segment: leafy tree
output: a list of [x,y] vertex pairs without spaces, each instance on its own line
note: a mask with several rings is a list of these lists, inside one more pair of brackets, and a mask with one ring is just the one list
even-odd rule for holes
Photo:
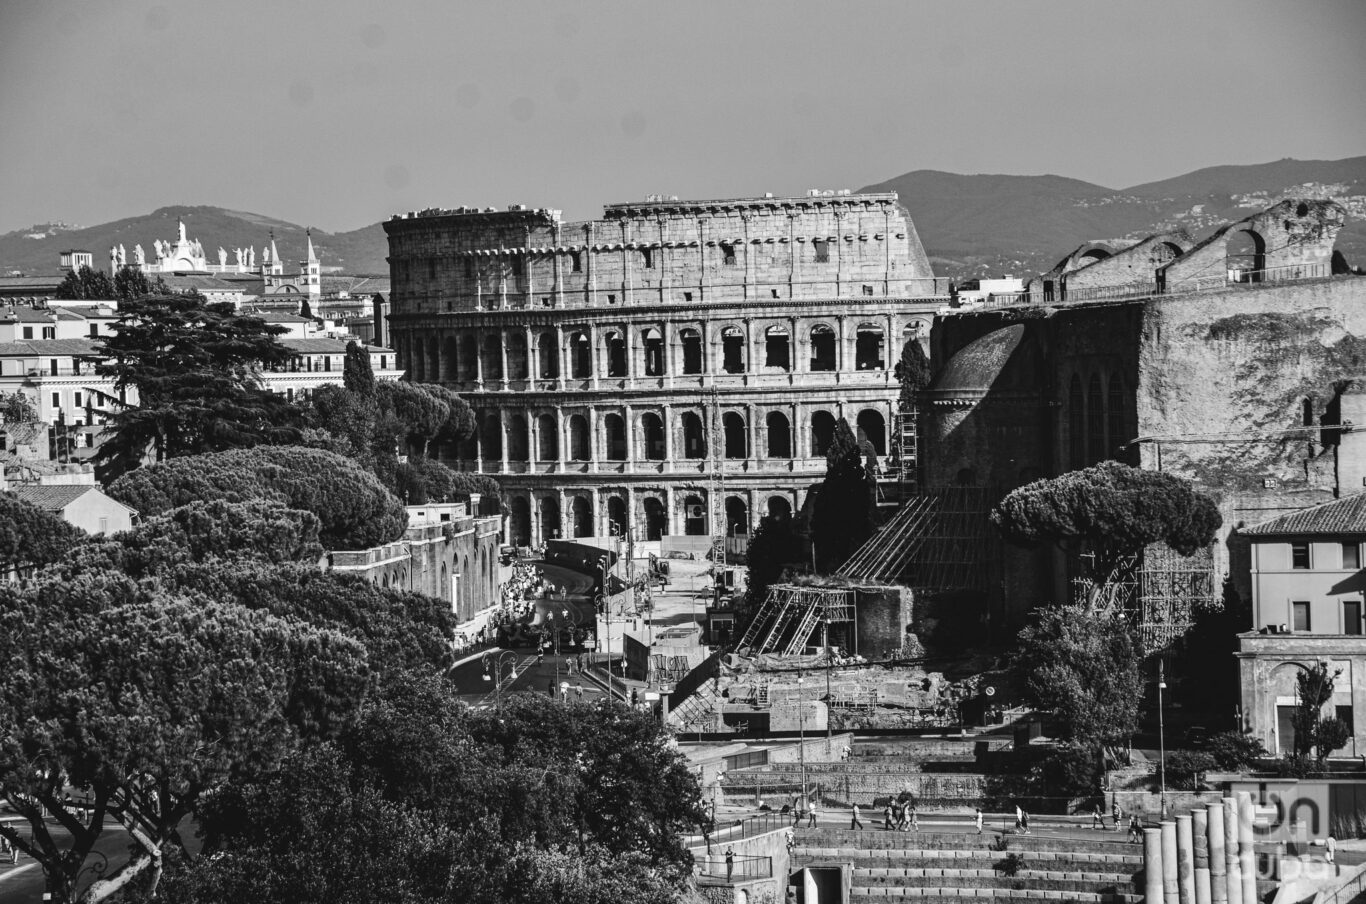
[[0,492],[0,580],[13,570],[45,565],[60,560],[84,536],[84,532],[52,514],[7,492]]
[[1266,757],[1268,753],[1260,740],[1252,736],[1236,731],[1226,731],[1210,736],[1204,747],[1214,760],[1214,768],[1227,771],[1236,771],[1246,769],[1259,759]]
[[900,385],[899,403],[902,411],[915,410],[915,393],[929,385],[931,374],[930,362],[919,339],[914,336],[906,341],[899,359],[894,368],[894,375]]
[[166,286],[162,278],[159,275],[153,283],[139,267],[123,267],[113,278],[115,297],[121,301],[152,295],[167,295],[176,294]]
[[266,499],[251,499],[241,502],[214,499],[189,504],[145,520],[130,531],[115,537],[118,543],[127,553],[125,567],[135,574],[150,574],[178,564],[200,562],[210,558],[243,558],[262,563],[316,563],[324,553],[319,538],[321,523],[314,513],[288,508],[278,502]]
[[1217,768],[1218,764],[1214,756],[1206,751],[1177,750],[1169,754],[1165,764],[1165,771],[1168,783],[1177,789],[1199,791],[1201,786],[1200,776]]
[[256,317],[237,313],[230,303],[206,303],[201,295],[134,298],[122,304],[115,334],[98,346],[97,374],[111,378],[120,408],[108,419],[107,436],[96,457],[103,479],[112,479],[136,468],[149,457],[158,462],[174,457],[297,440],[303,423],[299,408],[262,386],[259,369],[286,363],[291,352],[274,339],[285,331]]
[[110,276],[101,270],[93,270],[88,266],[82,266],[78,271],[70,271],[54,291],[54,298],[66,300],[113,300],[119,297]]
[[343,384],[346,392],[364,396],[373,396],[375,392],[375,380],[368,352],[356,342],[348,341],[343,366]]
[[[801,548],[790,517],[777,517],[770,515],[763,518],[754,533],[747,550],[748,582],[745,594],[746,608],[752,612],[756,611],[768,594],[771,585],[780,581],[786,568],[801,558]],[[742,627],[737,625],[737,633]]]
[[[353,391],[332,385],[318,387],[311,395],[312,417],[315,424],[332,437],[338,450],[370,471],[375,471],[376,450],[375,431],[378,414],[378,405],[373,395]],[[393,456],[392,444],[387,454]]]
[[1124,622],[1109,615],[1074,606],[1040,609],[1035,622],[1020,632],[1017,651],[1012,666],[1016,680],[1033,706],[1056,717],[1062,725],[1062,736],[1092,750],[1102,745],[1117,745],[1128,739],[1135,731],[1142,688],[1138,657]]
[[449,406],[426,387],[404,381],[383,381],[376,384],[376,397],[379,408],[376,430],[377,452],[400,449],[425,455],[427,444],[442,428],[450,416]]
[[1295,756],[1307,758],[1312,753],[1320,764],[1334,751],[1341,748],[1351,736],[1351,729],[1341,720],[1334,717],[1323,719],[1322,708],[1332,700],[1335,681],[1341,673],[1340,669],[1329,673],[1327,663],[1320,662],[1297,674],[1297,703],[1291,718],[1294,733],[1293,750]]
[[0,393],[0,426],[23,424],[30,424],[37,421],[37,410],[31,399],[23,392],[17,390],[13,393]]
[[[129,833],[130,861],[90,886],[81,900],[98,901],[112,895],[140,873],[148,872],[154,890],[164,850],[184,844],[178,828],[200,802],[231,776],[272,770],[300,738],[333,734],[350,719],[368,676],[364,648],[342,635],[207,598],[181,595],[107,571],[67,580],[48,580],[24,589],[0,588],[0,718],[0,795],[29,825],[25,834],[12,825],[0,825],[0,834],[42,864],[58,901],[73,901],[78,873],[110,817]],[[62,798],[65,787],[83,788],[90,796],[88,813]],[[60,840],[44,809],[71,840]]]
[[847,421],[842,418],[837,423],[831,445],[827,452],[827,472],[817,491],[811,526],[818,568],[823,572],[829,572],[843,563],[872,533],[874,487],[871,476],[864,466],[864,457],[859,444]]
[[179,458],[141,468],[114,481],[107,489],[110,495],[150,517],[199,500],[220,499],[231,502],[259,499],[275,500],[292,508],[311,512],[321,521],[320,541],[327,549],[363,549],[394,541],[404,534],[407,515],[402,504],[370,475],[354,463],[330,452],[294,446],[264,446]]
[[1193,488],[1190,482],[1174,475],[1132,468],[1109,460],[1097,466],[1030,483],[1011,492],[994,509],[990,518],[1008,541],[1023,546],[1033,546],[1043,542],[1054,542],[1076,555],[1084,551],[1093,556],[1091,588],[1084,603],[1088,609],[1096,607],[1105,584],[1114,579],[1125,566],[1148,545],[1161,542],[1185,556],[1211,544],[1222,520],[1214,501]]
[[474,435],[476,427],[476,421],[472,410],[464,398],[446,387],[436,384],[416,384],[421,386],[426,392],[447,405],[449,412],[447,417],[432,438],[434,443],[440,444],[453,451],[456,444]]

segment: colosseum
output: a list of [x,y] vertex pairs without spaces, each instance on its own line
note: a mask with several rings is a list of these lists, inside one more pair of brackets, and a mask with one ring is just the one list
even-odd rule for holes
[[566,223],[551,209],[427,209],[386,221],[392,278],[391,335],[410,380],[443,384],[466,395],[477,413],[477,438],[441,453],[450,466],[496,477],[510,507],[509,539],[517,544],[618,533],[652,541],[666,534],[708,535],[722,529],[742,543],[762,514],[793,513],[825,470],[824,454],[838,418],[846,418],[884,456],[891,444],[897,391],[891,369],[906,337],[926,340],[935,311],[947,303],[948,280],[934,277],[912,221],[896,195],[811,191],[806,197],[687,201],[661,197],[607,206],[601,219]]

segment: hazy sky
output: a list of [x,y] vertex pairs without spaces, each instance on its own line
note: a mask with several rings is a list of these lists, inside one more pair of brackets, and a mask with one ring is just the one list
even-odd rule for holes
[[1182,0],[794,2],[521,2],[514,0],[393,0],[387,3],[228,0],[0,0],[0,232],[50,220],[90,225],[172,204],[213,204],[341,232],[417,207],[521,203],[561,208],[572,218],[594,216],[603,204],[661,193],[703,198],[861,186],[916,169],[1071,176],[1118,188],[1223,163],[1259,163],[1284,157],[1330,159],[1366,154],[1366,4],[1361,0]]

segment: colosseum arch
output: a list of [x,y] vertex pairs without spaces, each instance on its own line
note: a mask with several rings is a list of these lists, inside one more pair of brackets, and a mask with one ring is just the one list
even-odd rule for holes
[[885,342],[884,328],[874,323],[862,323],[857,327],[855,339],[855,365],[857,370],[882,370],[886,368]]
[[834,416],[828,411],[819,410],[812,413],[810,419],[811,442],[810,446],[812,458],[824,456],[830,447],[834,439],[836,424]]
[[1230,281],[1246,283],[1260,282],[1265,278],[1266,260],[1266,241],[1260,233],[1249,227],[1239,229],[1230,231],[1227,238],[1225,256]]
[[744,331],[739,327],[731,325],[724,327],[721,331],[721,370],[728,374],[742,374],[746,372],[746,341]]
[[688,327],[679,331],[678,335],[682,361],[682,374],[687,375],[699,375],[704,373],[704,356],[701,331],[696,328]]
[[859,437],[868,441],[879,458],[885,457],[887,453],[886,430],[886,422],[882,413],[876,409],[869,408],[859,412],[856,419]]
[[549,414],[542,414],[537,418],[538,446],[537,458],[541,461],[553,462],[559,459],[559,439],[556,418]]
[[539,334],[537,338],[537,375],[539,379],[555,379],[559,377],[559,357],[556,339],[554,332],[545,331]]
[[645,539],[651,541],[660,540],[668,532],[667,513],[664,501],[652,495],[643,499],[642,504],[645,526]]
[[747,536],[750,530],[749,507],[745,499],[737,496],[731,496],[726,499],[725,506],[727,534],[733,536]]
[[764,331],[765,345],[765,354],[764,367],[786,371],[791,371],[792,351],[791,337],[787,326],[780,324],[768,326]]
[[478,350],[476,338],[472,333],[466,332],[458,338],[459,352],[457,356],[459,380],[473,382],[478,378]]
[[526,337],[524,331],[514,331],[509,336],[507,343],[508,379],[512,380],[523,381],[529,378],[529,356]]
[[497,468],[502,458],[502,426],[500,418],[497,414],[487,414],[480,420],[479,439],[481,457],[485,463],[486,468]]
[[767,516],[778,520],[783,520],[790,519],[792,515],[792,504],[788,497],[775,495],[769,497],[767,501]]
[[455,382],[459,380],[460,356],[458,352],[458,344],[454,336],[446,336],[442,344],[441,372],[440,377],[441,382]]
[[560,538],[562,534],[561,512],[558,500],[553,496],[546,495],[540,498],[538,508],[539,519],[540,523],[541,541]]
[[837,343],[836,333],[829,324],[820,323],[811,327],[810,334],[810,347],[811,355],[809,369],[814,372],[829,372],[837,370],[838,366]]
[[691,494],[684,497],[683,501],[684,529],[685,535],[694,536],[702,536],[708,533],[708,521],[706,507],[700,495]]
[[510,501],[509,531],[511,543],[516,546],[525,546],[530,545],[531,537],[531,511],[529,498],[523,495],[516,495]]
[[[437,337],[433,336],[427,339],[426,348],[426,369],[425,382],[439,382],[441,370],[440,361],[440,347]],[[324,358],[324,369],[329,369],[330,358]]]
[[588,497],[583,495],[576,495],[571,498],[570,508],[571,512],[571,520],[574,539],[594,536],[592,503]]
[[607,515],[609,535],[613,534],[624,537],[627,535],[628,517],[626,500],[618,495],[612,495],[607,498]]
[[707,440],[701,417],[696,412],[686,411],[680,415],[681,432],[683,443],[683,458],[688,459],[701,459],[707,457]]
[[573,461],[588,461],[591,457],[591,448],[588,421],[582,414],[573,414],[568,419],[569,459]]
[[408,374],[409,380],[415,382],[425,382],[425,343],[419,339],[412,344],[412,358]]
[[507,435],[507,456],[510,461],[523,462],[528,461],[530,445],[527,419],[519,413],[515,413],[508,418]]
[[621,332],[613,330],[605,333],[603,339],[603,345],[605,356],[605,376],[613,378],[622,378],[628,376],[628,370],[625,338]]
[[790,422],[786,414],[780,411],[771,411],[766,415],[767,441],[767,457],[777,459],[786,459],[792,457],[792,435]]
[[486,334],[483,339],[482,358],[483,376],[485,380],[503,380],[503,346],[501,334],[495,330]]
[[724,439],[724,454],[727,459],[741,459],[748,458],[748,433],[745,418],[738,412],[730,411],[724,413],[722,420]]
[[664,376],[665,371],[665,345],[663,336],[659,329],[654,327],[649,327],[641,332],[643,363],[644,375],[650,377]]
[[575,332],[569,338],[570,370],[571,377],[577,379],[586,379],[591,377],[593,373],[593,351],[592,344],[588,336],[581,332]]
[[627,447],[624,420],[621,415],[614,413],[609,413],[603,418],[606,459],[613,461],[624,461],[627,457]]
[[652,412],[647,412],[641,415],[641,434],[645,459],[653,461],[663,461],[665,457],[665,428],[659,415]]

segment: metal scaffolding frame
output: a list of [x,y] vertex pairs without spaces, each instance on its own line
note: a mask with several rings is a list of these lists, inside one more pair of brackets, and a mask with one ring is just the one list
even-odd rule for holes
[[[1141,554],[1123,561],[1101,587],[1094,602],[1095,608],[1124,614],[1134,627],[1144,655],[1168,649],[1191,629],[1198,612],[1214,608],[1221,604],[1215,578],[1212,552],[1208,547],[1190,556],[1182,556],[1161,543],[1149,545]],[[1085,601],[1093,585],[1093,578],[1076,576],[1073,580],[1075,599],[1079,604]]]
[[999,493],[987,487],[951,486],[916,490],[909,494],[897,514],[847,560],[837,573],[854,580],[901,584],[924,590],[985,589],[987,578],[985,565],[988,555],[999,543],[989,523],[989,512]]
[[779,584],[770,587],[769,593],[736,648],[737,652],[747,655],[770,653],[795,656],[804,649],[816,625],[824,620],[830,624],[855,621],[855,592],[850,589]]

